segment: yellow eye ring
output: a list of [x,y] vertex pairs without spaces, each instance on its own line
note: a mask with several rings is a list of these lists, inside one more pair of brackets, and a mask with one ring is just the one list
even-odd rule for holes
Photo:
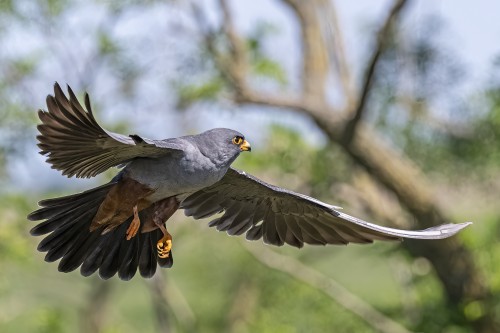
[[232,139],[232,143],[236,145],[240,145],[243,141],[243,138],[239,136],[237,136]]

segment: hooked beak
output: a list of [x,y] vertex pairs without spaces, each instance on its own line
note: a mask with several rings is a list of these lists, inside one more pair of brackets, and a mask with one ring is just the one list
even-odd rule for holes
[[249,142],[245,140],[244,140],[242,144],[239,146],[241,151],[249,151],[250,153],[251,149],[251,146]]

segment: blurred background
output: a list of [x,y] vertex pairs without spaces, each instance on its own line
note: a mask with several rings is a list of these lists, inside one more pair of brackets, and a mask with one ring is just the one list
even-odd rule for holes
[[[464,332],[499,332],[500,310],[500,208],[498,204],[500,189],[500,4],[489,1],[406,1],[252,0],[176,1],[96,0],[0,0],[0,332]],[[68,179],[52,169],[36,151],[36,110],[43,107],[55,81],[72,86],[79,96],[88,91],[98,120],[108,129],[158,139],[196,133],[215,127],[229,127],[243,132],[252,144],[252,154],[243,154],[234,165],[262,179],[343,207],[345,212],[390,227],[421,229],[442,223],[474,221],[473,225],[451,239],[440,241],[410,241],[336,247],[275,248],[210,230],[206,221],[193,221],[179,212],[168,222],[175,244],[175,265],[147,281],[137,276],[131,281],[109,280],[57,272],[57,263],[46,264],[36,247],[40,240],[29,236],[30,223],[25,217],[41,199],[88,189],[111,178],[116,169],[90,180]]]

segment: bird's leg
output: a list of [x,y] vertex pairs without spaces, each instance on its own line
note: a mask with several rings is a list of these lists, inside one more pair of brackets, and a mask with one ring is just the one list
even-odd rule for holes
[[169,257],[172,246],[172,237],[168,232],[165,226],[160,227],[160,228],[164,235],[157,243],[157,248],[158,256],[161,258],[167,258]]
[[127,230],[126,235],[126,239],[129,240],[133,238],[137,233],[140,227],[141,223],[138,213],[138,208],[136,204],[133,208],[133,219],[130,225]]
[[172,246],[172,236],[169,234],[165,225],[165,221],[169,219],[178,208],[179,207],[179,203],[175,197],[171,197],[160,201],[154,204],[153,223],[163,232],[163,236],[157,243],[157,250],[159,258],[165,258],[169,257]]

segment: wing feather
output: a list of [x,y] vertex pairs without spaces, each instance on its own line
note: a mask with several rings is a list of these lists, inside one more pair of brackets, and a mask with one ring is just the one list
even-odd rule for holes
[[38,114],[42,123],[36,127],[40,133],[37,137],[41,154],[47,156],[47,162],[52,164],[52,168],[62,171],[63,175],[89,178],[103,172],[111,167],[120,165],[138,157],[157,157],[176,152],[181,154],[182,146],[173,139],[161,140],[150,140],[135,135],[127,136],[105,130],[98,124],[93,115],[88,94],[85,94],[85,109],[80,103],[72,90],[68,85],[68,99],[57,82],[54,88],[54,96],[49,95],[46,100],[48,111],[39,110]]
[[230,226],[226,230],[229,235],[238,235],[243,233],[251,227],[251,223],[254,213],[253,214],[254,208],[252,205],[241,205],[241,208],[237,215],[233,220]]
[[285,216],[281,214],[275,214],[275,225],[277,233],[282,244],[286,241],[287,226],[285,220]]
[[285,243],[281,240],[277,231],[276,224],[276,217],[279,214],[275,214],[271,209],[269,209],[263,220],[262,228],[263,232],[263,239],[264,243],[279,246],[281,246]]
[[338,211],[338,207],[327,204],[316,199],[269,184],[243,172],[230,168],[226,174],[220,181],[213,185],[188,196],[181,204],[181,208],[185,209],[186,215],[196,218],[208,217],[224,210],[223,216],[210,222],[209,226],[214,227],[231,235],[239,235],[246,232],[246,240],[257,240],[262,238],[265,243],[280,246],[286,243],[299,248],[305,243],[316,245],[359,243],[370,243],[376,240],[399,240],[403,238],[430,239],[440,239],[449,237],[472,223],[448,224],[417,231],[409,231],[385,227],[370,223]]

